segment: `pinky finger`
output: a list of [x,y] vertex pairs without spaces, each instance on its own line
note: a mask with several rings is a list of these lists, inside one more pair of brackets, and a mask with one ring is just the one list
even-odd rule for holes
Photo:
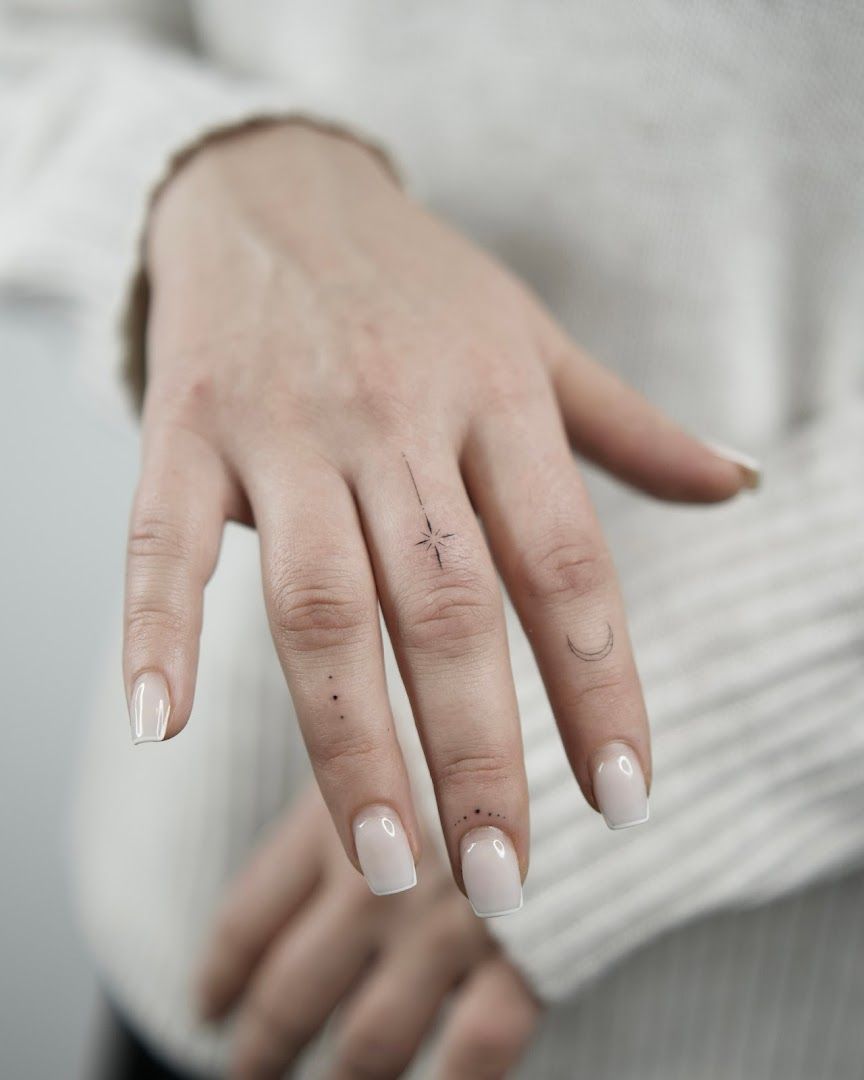
[[750,457],[704,441],[688,433],[633,388],[579,349],[556,327],[551,328],[552,342],[547,347],[557,398],[573,448],[602,467],[638,489],[663,500],[693,503],[711,503],[729,499],[743,490],[758,488],[761,475],[758,463]]
[[459,993],[442,1032],[435,1075],[445,1080],[498,1080],[507,1076],[525,1052],[539,1021],[540,1008],[513,967],[501,957],[494,957],[479,967]]
[[185,725],[191,711],[197,667],[204,587],[215,569],[230,490],[230,478],[215,452],[188,432],[172,432],[163,436],[157,448],[146,454],[131,514],[127,552],[123,660],[124,679],[129,703],[131,732],[134,743],[159,741],[177,734]]

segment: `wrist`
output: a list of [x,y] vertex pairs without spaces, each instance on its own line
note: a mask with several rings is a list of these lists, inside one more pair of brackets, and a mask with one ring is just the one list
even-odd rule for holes
[[167,178],[154,195],[147,224],[144,256],[147,270],[152,273],[165,256],[171,258],[184,244],[184,234],[198,222],[211,229],[213,222],[223,223],[244,215],[267,222],[268,231],[309,222],[321,208],[326,219],[343,202],[370,204],[377,199],[402,195],[397,173],[384,153],[340,129],[294,118],[282,120],[261,119],[228,129],[215,131],[179,154]]

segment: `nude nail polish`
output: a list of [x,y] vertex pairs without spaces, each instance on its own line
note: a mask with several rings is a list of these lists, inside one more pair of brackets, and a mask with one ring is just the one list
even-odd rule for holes
[[708,441],[704,443],[718,456],[737,465],[742,477],[744,487],[751,490],[755,490],[761,485],[762,473],[761,467],[757,460],[751,456],[713,441]]
[[505,915],[518,911],[523,904],[521,876],[514,846],[508,835],[494,826],[484,826],[472,830],[463,836],[460,847],[462,874],[467,896],[476,915],[483,918]]
[[645,781],[639,760],[634,750],[623,742],[612,742],[603,747],[595,756],[593,766],[593,781],[595,798],[609,829],[623,829],[646,822],[649,818],[649,808]]
[[416,868],[410,845],[399,815],[391,808],[385,805],[373,805],[360,812],[354,820],[353,831],[358,860],[367,883],[372,893],[381,896],[402,892],[414,887],[417,882]]
[[135,682],[130,701],[130,721],[132,740],[135,745],[148,742],[158,742],[164,739],[170,714],[170,702],[166,680],[157,672],[145,672]]

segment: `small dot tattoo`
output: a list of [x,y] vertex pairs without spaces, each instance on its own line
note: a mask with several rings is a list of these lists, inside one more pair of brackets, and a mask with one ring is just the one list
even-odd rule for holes
[[334,694],[333,696],[332,694],[332,700],[338,700],[338,695]]

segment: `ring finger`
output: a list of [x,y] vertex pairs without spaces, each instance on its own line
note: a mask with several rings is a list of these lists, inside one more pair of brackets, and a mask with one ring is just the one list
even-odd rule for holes
[[624,607],[613,565],[552,401],[526,399],[519,415],[493,415],[477,420],[466,447],[465,464],[470,490],[486,525],[492,550],[533,648],[573,771],[588,801],[602,812],[610,828],[623,828],[647,820],[650,759],[648,723],[638,675],[628,637]]

